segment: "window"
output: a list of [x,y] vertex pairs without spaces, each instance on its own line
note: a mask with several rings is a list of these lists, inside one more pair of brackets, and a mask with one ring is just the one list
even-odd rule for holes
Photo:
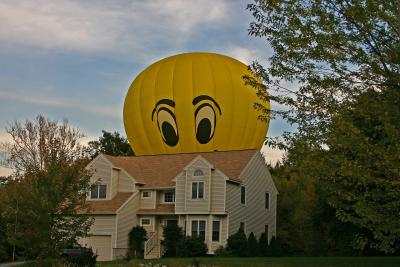
[[204,197],[204,182],[193,182],[192,185],[192,199],[203,199]]
[[151,191],[143,191],[142,194],[142,198],[150,198],[151,196]]
[[212,230],[212,241],[219,241],[220,239],[220,221],[213,221]]
[[150,218],[143,218],[141,219],[141,223],[142,227],[144,225],[150,225]]
[[246,188],[243,186],[241,186],[241,204],[246,204]]
[[205,239],[205,231],[206,221],[202,220],[193,220],[192,223],[192,231],[191,235],[192,237],[196,236],[200,238],[200,239],[204,241]]
[[240,222],[240,225],[239,230],[243,231],[244,233],[245,231],[245,223],[244,222]]
[[265,230],[266,238],[269,244],[269,226],[267,223],[265,226]]
[[197,168],[194,172],[193,176],[200,177],[200,176],[204,176],[204,174],[202,170],[198,169]]
[[265,209],[269,209],[270,207],[270,195],[268,191],[266,194],[265,192]]
[[172,203],[175,202],[175,195],[173,191],[166,191],[168,192],[164,192],[164,202],[168,203]]
[[178,225],[178,221],[174,219],[170,219],[166,220],[166,225],[169,226],[177,226]]
[[91,199],[106,199],[106,197],[107,185],[103,184],[95,184],[97,185],[92,185],[91,190]]

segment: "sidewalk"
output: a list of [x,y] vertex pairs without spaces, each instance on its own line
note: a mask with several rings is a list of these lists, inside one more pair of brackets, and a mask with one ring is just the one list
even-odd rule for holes
[[0,267],[8,267],[21,265],[26,262],[9,262],[7,263],[0,263]]

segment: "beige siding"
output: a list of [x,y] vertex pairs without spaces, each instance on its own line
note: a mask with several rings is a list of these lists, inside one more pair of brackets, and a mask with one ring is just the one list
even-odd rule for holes
[[[258,237],[264,232],[265,226],[268,223],[270,231],[269,236],[270,237],[276,234],[276,204],[277,192],[270,174],[265,163],[264,159],[258,151],[241,174],[242,184],[246,187],[246,204],[242,205],[240,202],[240,185],[229,183],[227,183],[227,188],[226,209],[229,215],[229,235],[234,234],[239,228],[241,222],[245,222],[245,229],[247,236],[251,231]],[[265,210],[265,193],[270,192],[270,210]]]
[[[140,209],[154,209],[156,206],[156,190],[141,190],[140,193]],[[143,194],[141,193],[144,191],[149,191],[151,195],[149,198],[143,198]]]
[[176,178],[175,201],[175,211],[178,212],[184,212],[185,210],[185,198],[186,194],[185,190],[186,184],[186,171],[181,172]]
[[[106,159],[101,156],[98,156],[92,163],[90,167],[90,168],[93,172],[93,174],[90,180],[91,183],[96,183],[98,182],[102,184],[107,184],[107,199],[112,199],[110,198],[111,190],[111,183],[112,185],[111,178],[111,170],[112,166]],[[90,194],[89,193],[88,198],[90,198]]]
[[89,233],[93,235],[110,234],[114,234],[116,223],[116,216],[114,215],[95,215],[94,218],[94,222],[90,229]]
[[217,171],[212,171],[211,180],[211,211],[214,212],[224,212],[225,210],[225,196],[226,180],[224,176],[220,171],[216,170]]
[[139,207],[139,199],[140,197],[138,192],[133,195],[133,196],[119,211],[117,217],[117,237],[116,248],[128,248],[128,236],[129,232],[132,228],[134,226],[138,224],[136,213]]
[[119,178],[118,189],[119,192],[132,192],[135,190],[135,186],[134,182],[131,177],[129,177],[127,173],[125,171],[121,170],[119,174]]
[[[154,232],[155,232],[156,228],[155,222],[156,224],[155,217],[156,216],[148,215],[141,215],[140,217],[139,215],[139,220],[138,224],[142,226],[146,231],[147,233]],[[150,225],[141,225],[141,219],[144,218],[150,219]]]
[[[187,168],[183,173],[183,175],[179,175],[177,179],[176,196],[176,212],[188,212],[192,213],[201,212],[208,212],[211,210],[210,187],[210,180],[211,170],[210,166],[206,162],[206,161],[200,158],[196,158]],[[203,199],[192,199],[192,182],[204,182],[204,195]],[[195,170],[200,169],[204,175],[200,177],[196,177],[193,175]]]
[[112,176],[111,183],[110,191],[111,195],[111,199],[115,196],[118,190],[118,186],[120,173],[120,170],[111,168],[111,178]]

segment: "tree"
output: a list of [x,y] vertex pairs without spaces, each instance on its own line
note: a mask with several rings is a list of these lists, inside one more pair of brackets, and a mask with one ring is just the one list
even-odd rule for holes
[[248,244],[246,236],[242,228],[239,228],[238,232],[230,236],[229,237],[227,241],[227,250],[234,256],[240,257],[244,257],[248,256],[249,252],[248,248]]
[[162,246],[163,244],[166,250],[165,256],[176,256],[177,254],[177,248],[178,244],[184,237],[182,232],[182,228],[175,224],[167,224],[163,229],[163,236],[164,240],[162,242]]
[[259,249],[258,247],[259,255],[264,257],[269,256],[268,246],[269,246],[267,238],[265,231],[264,233],[262,233],[259,239],[258,243]]
[[177,244],[177,255],[175,256],[182,257],[196,257],[205,256],[207,252],[207,247],[203,240],[200,238],[196,236],[186,236],[181,239]]
[[147,239],[147,233],[145,229],[143,227],[139,226],[134,226],[129,233],[129,248],[128,257],[130,258],[134,258],[143,257],[144,245],[144,243]]
[[[278,1],[266,0],[247,5],[256,20],[250,25],[249,34],[266,39],[274,51],[267,69],[255,61],[251,67],[261,77],[262,83],[246,76],[246,81],[257,89],[260,98],[274,101],[284,108],[271,111],[255,106],[267,113],[281,116],[296,129],[277,138],[268,138],[267,143],[274,147],[285,148],[293,161],[291,169],[295,170],[308,180],[310,176],[318,186],[320,179],[324,183],[321,190],[337,219],[346,224],[351,223],[353,231],[353,246],[363,251],[371,249],[388,253],[399,251],[397,214],[393,211],[400,208],[396,195],[400,187],[398,168],[399,164],[397,140],[399,135],[397,123],[393,119],[399,118],[400,60],[400,40],[399,21],[400,7],[396,1],[337,1],[333,0],[313,1]],[[390,96],[392,103],[384,97]],[[265,91],[268,86],[269,94]]]
[[254,257],[258,256],[258,243],[253,232],[251,232],[248,238],[248,244],[249,256]]
[[108,155],[117,156],[133,156],[134,154],[128,142],[127,138],[123,137],[116,131],[113,133],[102,130],[103,135],[96,141],[91,141],[88,143],[89,149],[92,155],[92,158],[96,157],[99,153],[103,153]]
[[79,144],[79,139],[84,136],[76,129],[69,126],[66,120],[62,124],[46,119],[42,116],[38,116],[35,121],[27,121],[23,124],[18,122],[11,123],[7,129],[13,140],[8,161],[15,170],[14,174],[1,187],[0,193],[3,200],[0,205],[0,212],[5,225],[7,240],[13,247],[17,247],[21,253],[23,258],[30,258],[54,256],[58,255],[62,247],[76,243],[77,239],[86,235],[92,222],[91,218],[82,214],[88,212],[88,206],[84,203],[90,187],[90,172],[85,168],[89,161],[88,157],[85,157],[83,149]]

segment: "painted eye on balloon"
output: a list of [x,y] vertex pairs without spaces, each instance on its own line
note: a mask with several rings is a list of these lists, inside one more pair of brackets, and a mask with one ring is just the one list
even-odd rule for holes
[[199,143],[204,144],[208,143],[212,138],[213,137],[215,128],[216,120],[215,112],[211,105],[207,103],[201,105],[196,109],[195,114],[195,123],[196,137],[199,142]]
[[221,109],[217,102],[211,97],[207,95],[199,95],[193,99],[192,104],[195,106],[199,104],[195,111],[195,127],[196,137],[199,143],[203,144],[207,144],[213,137],[215,131],[216,125],[216,114],[215,110],[218,109],[220,115],[222,114]]
[[163,139],[166,144],[170,146],[174,146],[178,143],[179,139],[178,130],[174,113],[168,109],[163,107],[160,107],[157,113],[157,122],[159,130]]

